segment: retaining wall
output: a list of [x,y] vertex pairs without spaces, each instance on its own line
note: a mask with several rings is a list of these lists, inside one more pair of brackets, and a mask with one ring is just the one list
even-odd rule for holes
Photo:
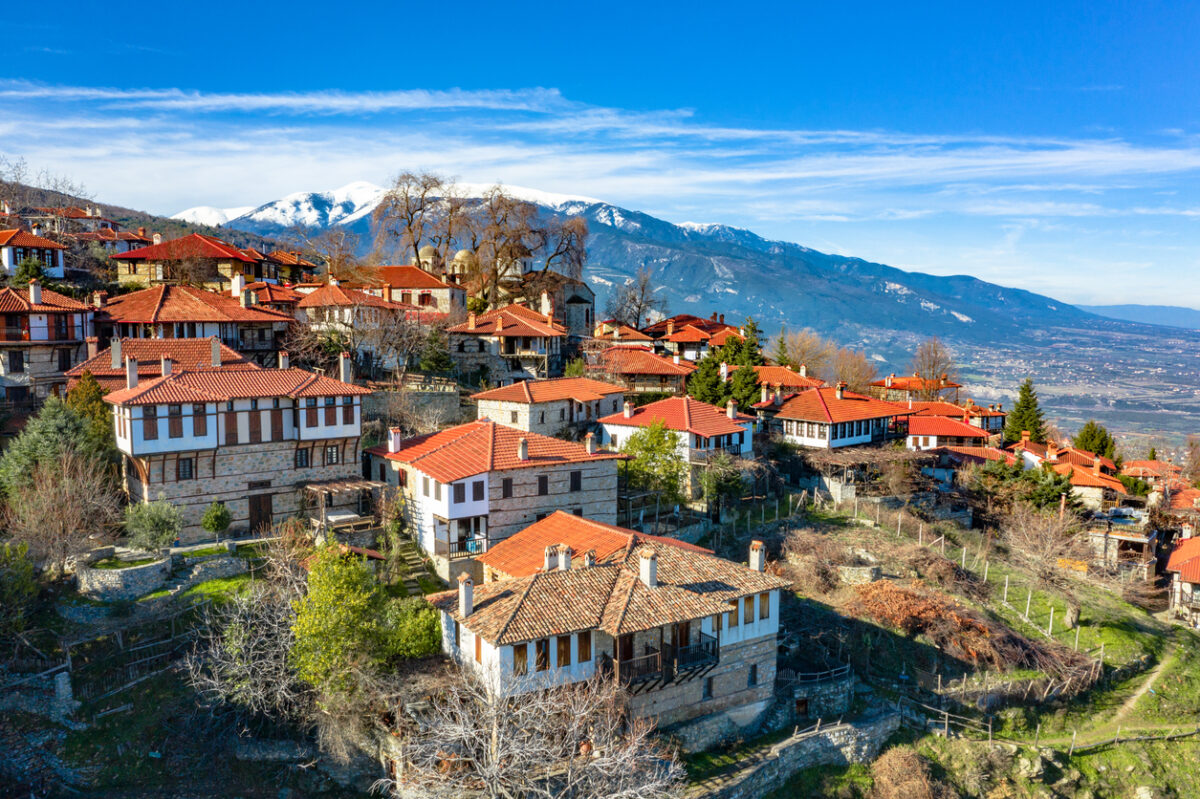
[[78,564],[76,570],[78,590],[81,594],[100,601],[132,600],[158,589],[165,583],[171,568],[170,559],[161,559],[145,565],[114,569],[97,569],[85,564]]

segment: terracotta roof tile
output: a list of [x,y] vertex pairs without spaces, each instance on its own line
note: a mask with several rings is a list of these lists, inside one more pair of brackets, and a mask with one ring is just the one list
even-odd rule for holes
[[171,261],[192,258],[206,258],[222,260],[233,260],[255,264],[261,258],[249,256],[239,248],[218,238],[197,233],[192,234],[123,253],[114,254],[109,257],[114,260],[153,260]]
[[444,289],[459,288],[443,281],[419,267],[414,265],[383,265],[371,267],[363,267],[358,270],[358,275],[366,282],[372,282],[398,289]]
[[603,351],[599,357],[599,368],[613,375],[651,375],[686,376],[695,370],[696,366],[682,361],[676,365],[673,360],[656,355],[648,349],[640,347],[627,347],[611,347]]
[[[174,370],[192,371],[211,370],[211,338],[188,339],[168,338],[125,338],[121,340],[122,360],[128,357],[137,360],[139,379],[149,379],[161,375],[161,359],[165,354],[171,357]],[[90,372],[105,389],[112,390],[124,388],[126,378],[124,365],[113,369],[111,348],[105,348],[94,357],[77,364],[64,374],[73,381],[82,376],[85,371]],[[220,369],[231,370],[256,370],[261,368],[229,347],[219,343],[221,363]]]
[[678,343],[695,343],[708,341],[711,337],[709,333],[691,325],[688,325],[672,334],[664,337],[663,340]]
[[[766,365],[753,366],[760,384],[783,389],[806,389],[824,386],[824,381],[815,377],[803,376],[789,367]],[[728,367],[731,375],[741,366],[731,363]]]
[[[927,380],[917,375],[905,376],[894,376],[875,381],[869,385],[874,387],[889,388],[896,390],[912,392],[930,389],[961,388],[961,384],[948,380],[944,381],[932,379]],[[887,384],[890,378],[891,384],[890,388]]]
[[1200,583],[1200,538],[1193,537],[1177,542],[1169,557],[1166,570],[1180,573],[1180,579],[1185,582],[1194,583]]
[[65,249],[64,246],[51,240],[20,229],[10,229],[8,230],[0,230],[0,247],[10,246],[19,247],[33,247],[45,249]]
[[243,307],[239,300],[226,293],[219,293],[188,286],[161,285],[112,298],[102,310],[112,321],[126,323],[215,322],[291,322],[295,319],[287,313],[258,306]]
[[948,453],[952,459],[978,462],[993,461],[1002,461],[1011,465],[1015,463],[1015,456],[997,447],[977,446],[943,446],[930,451]]
[[369,307],[399,311],[419,311],[419,307],[390,301],[374,295],[339,285],[327,284],[301,298],[296,306],[301,309],[325,307]]
[[303,257],[299,252],[292,251],[275,250],[268,254],[271,259],[282,265],[306,267],[316,267],[316,265]]
[[743,425],[754,421],[754,417],[738,413],[736,420],[727,416],[727,410],[701,402],[690,397],[671,397],[633,409],[633,416],[628,418],[622,412],[606,416],[596,420],[601,424],[647,427],[661,421],[668,430],[683,431],[707,437],[720,435],[739,434],[744,431]]
[[910,435],[952,437],[979,438],[987,438],[989,433],[979,427],[960,420],[941,416],[934,416],[912,415],[909,419],[908,431]]
[[914,401],[909,402],[909,408],[923,416],[936,416],[960,418],[966,413],[972,416],[987,417],[1002,417],[1006,415],[1004,412],[975,405],[957,405],[953,403],[942,401]]
[[1118,479],[1104,473],[1096,474],[1091,470],[1071,463],[1060,463],[1052,467],[1056,473],[1069,476],[1071,485],[1078,487],[1096,487],[1111,490],[1122,495],[1126,493],[1124,486]]
[[886,417],[906,416],[911,413],[907,408],[899,404],[884,401],[845,391],[841,400],[837,399],[835,387],[815,388],[800,392],[781,406],[776,418],[836,423]]
[[594,338],[617,341],[630,341],[653,342],[652,338],[628,325],[609,320],[598,324],[594,331]]
[[523,381],[471,395],[472,399],[515,402],[520,403],[537,403],[568,399],[580,402],[594,401],[610,395],[623,393],[623,387],[587,378],[554,378],[556,379]]
[[295,368],[285,369],[181,371],[140,383],[136,387],[112,392],[104,397],[106,402],[122,405],[137,405],[224,401],[235,398],[352,396],[370,394],[371,390]]
[[42,313],[85,312],[93,310],[83,303],[48,289],[42,288],[41,302],[35,305],[29,301],[29,288],[17,289],[5,287],[0,290],[0,312],[11,313],[26,313],[33,312]]
[[[448,328],[447,332],[461,334],[508,337],[557,337],[565,335],[565,328],[556,322],[547,322],[546,316],[519,305],[510,305],[474,317],[474,327],[470,321]],[[497,322],[501,326],[497,330]]]

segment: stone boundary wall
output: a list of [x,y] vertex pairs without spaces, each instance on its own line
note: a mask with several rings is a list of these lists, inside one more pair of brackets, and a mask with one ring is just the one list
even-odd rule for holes
[[818,765],[842,765],[871,762],[878,755],[884,743],[901,726],[899,713],[890,712],[885,715],[867,721],[842,723],[814,733],[802,733],[772,746],[762,759],[734,774],[721,779],[719,785],[702,785],[689,792],[694,797],[705,796],[714,799],[759,799],[779,789],[798,771]]
[[163,586],[170,572],[171,564],[170,559],[161,559],[145,565],[116,569],[97,569],[85,564],[78,564],[76,571],[78,589],[81,594],[100,601],[132,600],[151,592]]
[[182,591],[200,583],[210,580],[234,576],[248,571],[248,559],[235,556],[214,556],[208,558],[192,561],[190,565],[190,574],[178,586],[175,591]]
[[848,585],[871,583],[880,579],[882,572],[880,567],[876,565],[858,566],[847,566],[837,566],[838,576],[841,583]]

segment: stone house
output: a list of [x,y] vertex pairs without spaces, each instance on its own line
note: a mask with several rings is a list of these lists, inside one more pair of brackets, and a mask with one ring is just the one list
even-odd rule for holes
[[563,344],[567,329],[553,319],[553,313],[539,313],[519,305],[510,305],[482,314],[470,313],[466,322],[448,328],[449,354],[460,372],[469,373],[483,371],[490,382],[502,385],[521,380],[561,376],[563,369]]
[[659,423],[676,435],[678,457],[688,464],[685,493],[695,499],[700,493],[700,476],[711,457],[720,452],[739,458],[753,459],[753,438],[756,418],[738,413],[736,400],[730,400],[724,410],[684,395],[669,398],[635,408],[631,402],[625,402],[622,412],[602,417],[599,421],[602,431],[601,444],[614,450],[627,443],[634,433]]
[[151,237],[147,236],[145,227],[139,227],[136,231],[125,231],[109,227],[102,227],[95,230],[87,230],[64,234],[66,239],[88,245],[97,245],[110,253],[121,253],[151,245],[153,241]]
[[433,433],[403,440],[398,429],[389,430],[388,443],[367,449],[368,476],[402,490],[407,527],[423,551],[432,557],[438,573],[445,578],[464,569],[478,573],[473,559],[529,524],[560,509],[606,522],[615,522],[617,509],[617,467],[622,455],[597,451],[594,437],[582,445],[519,430],[484,419]]
[[277,271],[280,281],[291,284],[301,282],[309,275],[315,273],[318,268],[316,264],[306,258],[298,251],[273,250],[267,256],[277,264]]
[[799,392],[782,404],[775,416],[776,423],[781,425],[785,440],[804,447],[827,449],[876,444],[905,436],[907,429],[906,421],[912,412],[901,405],[876,399],[847,391],[844,382],[834,387],[814,388]]
[[384,265],[357,269],[356,275],[361,285],[357,286],[364,292],[405,305],[415,306],[424,311],[447,315],[458,312],[466,312],[466,293],[463,288],[443,280],[415,265]]
[[989,435],[987,431],[969,422],[969,417],[958,419],[942,416],[915,414],[908,418],[907,449],[924,450],[948,446],[967,447],[981,447],[988,445]]
[[507,576],[477,585],[466,573],[458,577],[458,589],[426,597],[442,613],[443,651],[502,691],[541,691],[599,676],[620,681],[627,688],[633,714],[653,718],[667,731],[717,727],[730,736],[755,727],[774,703],[781,592],[788,583],[765,573],[765,552],[760,541],[751,544],[749,567],[722,559],[701,548],[559,513],[523,530],[483,557],[490,574]]
[[205,508],[213,501],[224,501],[233,515],[233,529],[255,531],[318,507],[324,513],[340,509],[343,514],[365,513],[372,484],[362,480],[359,445],[361,432],[361,399],[369,390],[298,369],[176,370],[172,361],[163,358],[160,376],[142,381],[137,361],[126,357],[126,387],[103,397],[113,408],[117,447],[124,454],[123,477],[126,491],[133,503],[163,499],[180,507],[186,523],[181,540],[194,541],[206,537],[199,524]]
[[1193,627],[1200,626],[1200,538],[1188,537],[1177,541],[1169,556],[1166,568],[1170,580],[1169,589],[1169,601],[1170,609],[1175,616],[1186,619]]
[[[824,381],[814,376],[809,376],[806,366],[802,364],[797,370],[789,366],[761,365],[753,366],[758,378],[759,385],[769,389],[776,393],[786,394],[824,386]],[[731,380],[733,375],[742,366],[735,364],[722,364],[721,376],[723,381]]]
[[655,354],[648,348],[636,346],[613,346],[602,351],[588,368],[596,376],[624,386],[628,393],[657,393],[684,394],[686,390],[686,380],[696,367],[677,356],[666,358]]
[[94,333],[94,319],[92,309],[83,303],[43,287],[35,279],[24,290],[7,287],[0,289],[0,316],[4,320],[0,332],[0,381],[5,401],[16,402],[45,397],[64,388],[67,381],[66,372],[82,359],[85,352],[85,340]]
[[623,387],[587,378],[563,378],[544,380],[522,381],[475,394],[471,397],[477,402],[478,418],[487,419],[523,430],[548,435],[554,435],[568,429],[578,429],[589,426],[605,414],[615,412],[620,408],[624,391]]
[[968,397],[962,405],[939,400],[927,401],[907,400],[908,406],[916,414],[922,416],[934,416],[960,419],[983,429],[990,435],[1000,434],[1003,430],[1007,415],[998,404],[983,406],[977,405]]
[[383,348],[390,333],[399,333],[397,326],[407,319],[419,320],[421,313],[417,307],[394,302],[375,295],[342,286],[337,278],[331,278],[328,283],[303,295],[296,305],[296,318],[318,331],[339,333],[343,340],[358,342],[355,356],[366,370],[373,366],[384,369],[398,368],[401,364],[388,361],[390,357]]
[[898,376],[893,373],[884,378],[871,383],[867,389],[869,395],[878,399],[894,402],[904,402],[910,400],[922,399],[930,396],[939,397],[952,397],[954,405],[958,403],[958,395],[962,385],[949,379],[948,374],[942,374],[939,379],[925,379],[914,373],[912,376]]
[[1068,462],[1057,463],[1050,467],[1056,473],[1069,476],[1073,492],[1085,508],[1096,511],[1104,509],[1121,500],[1126,494],[1124,484],[1117,478],[1103,471],[1101,463],[1099,459],[1094,460],[1090,469]]
[[513,296],[517,301],[544,314],[549,313],[565,328],[570,348],[576,351],[584,340],[591,337],[595,320],[595,294],[585,282],[553,271],[538,271],[524,275]]
[[593,338],[613,347],[619,346],[652,347],[654,339],[630,326],[615,320],[606,320],[597,324],[593,331]]
[[[162,363],[164,359],[171,361],[174,369],[191,372],[209,370],[256,370],[260,367],[224,344],[216,336],[205,339],[178,339],[172,338],[150,339],[113,339],[107,349],[99,350],[97,337],[90,337],[87,341],[88,358],[66,372],[68,390],[74,387],[85,372],[90,372],[104,391],[115,391],[126,387],[125,358],[131,358],[138,363],[139,382],[161,376]],[[286,354],[281,354],[280,368],[287,368]]]
[[13,275],[21,262],[28,258],[39,262],[46,277],[61,279],[64,275],[64,246],[37,233],[19,229],[0,230],[0,265],[6,275]]
[[113,254],[110,258],[115,262],[118,282],[124,284],[140,284],[145,285],[195,283],[219,291],[228,290],[235,275],[240,275],[247,284],[258,281],[279,282],[281,265],[270,256],[252,248],[243,249],[215,237],[195,233],[179,238],[162,242],[157,235],[150,246]]

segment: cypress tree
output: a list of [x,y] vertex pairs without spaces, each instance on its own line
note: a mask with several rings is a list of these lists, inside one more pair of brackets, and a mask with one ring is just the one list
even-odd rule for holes
[[1027,378],[1020,386],[1017,400],[1012,410],[1008,415],[1004,431],[1004,438],[1007,443],[1021,441],[1022,431],[1029,431],[1031,440],[1037,443],[1045,443],[1045,433],[1044,416],[1040,408],[1036,392],[1031,378]]
[[1148,453],[1147,459],[1151,461],[1157,461],[1157,452],[1155,447],[1151,446]]
[[772,356],[772,360],[779,366],[796,366],[792,362],[787,345],[787,328],[783,325],[778,336],[775,340]]
[[751,366],[743,366],[734,372],[728,385],[730,396],[737,401],[739,412],[749,413],[749,407],[761,399],[761,394],[757,372]]
[[747,317],[743,326],[744,338],[741,349],[741,359],[737,361],[738,364],[749,366],[763,365],[765,361],[762,355],[758,327],[752,317]]
[[721,381],[719,361],[715,354],[711,353],[700,361],[695,372],[688,378],[687,383],[688,394],[693,398],[699,401],[715,405],[720,405],[724,403],[728,395],[728,385]]

